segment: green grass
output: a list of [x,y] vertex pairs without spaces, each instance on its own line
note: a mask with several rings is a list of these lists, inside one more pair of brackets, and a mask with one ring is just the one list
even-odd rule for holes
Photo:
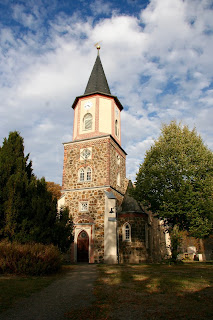
[[[193,319],[198,320],[213,319],[213,306],[212,302],[213,292],[213,265],[202,263],[186,263],[182,265],[165,265],[161,264],[157,265],[98,265],[98,278],[95,284],[94,291],[96,300],[90,307],[86,308],[71,310],[67,315],[67,319],[85,319],[92,320],[96,319],[101,320],[134,319],[138,320],[143,319],[149,320],[168,319],[176,320],[177,319]],[[0,312],[11,306],[17,299],[28,296],[34,292],[40,290],[63,275],[63,273],[53,276],[41,277],[0,276]],[[63,268],[63,272],[72,268],[76,268],[79,266],[67,266]]]
[[94,290],[96,298],[96,302],[89,308],[82,310],[72,310],[69,315],[69,319],[85,319],[85,313],[88,319],[111,319],[115,320],[120,319],[188,319],[213,319],[213,306],[212,302],[213,292],[213,266],[199,263],[188,263],[183,265],[124,265],[112,266],[102,265],[98,266],[99,273],[99,277]]
[[5,275],[0,275],[0,313],[4,311],[8,308],[12,306],[18,299],[24,298],[29,296],[33,293],[42,289],[61,277],[70,269],[70,266],[64,266],[61,272],[57,274],[49,276],[43,276],[37,277],[10,275],[11,274]]

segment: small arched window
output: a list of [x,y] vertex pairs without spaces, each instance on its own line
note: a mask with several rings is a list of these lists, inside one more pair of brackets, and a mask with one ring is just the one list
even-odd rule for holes
[[123,241],[127,241],[130,242],[131,240],[131,227],[129,223],[125,223],[123,226],[122,234],[123,236]]
[[84,168],[81,168],[79,171],[79,181],[83,182],[84,180]]
[[85,168],[80,168],[78,174],[78,179],[81,183],[82,182],[92,181],[92,169],[89,167]]
[[92,171],[90,167],[87,167],[86,172],[86,179],[87,181],[91,181],[91,179]]
[[115,120],[115,135],[118,136],[118,122],[119,121]]
[[92,128],[92,114],[90,113],[88,113],[84,116],[83,121],[83,129],[86,130],[91,130]]

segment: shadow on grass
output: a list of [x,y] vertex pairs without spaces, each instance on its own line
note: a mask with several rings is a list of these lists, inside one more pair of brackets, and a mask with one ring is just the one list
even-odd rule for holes
[[71,266],[67,265],[62,267],[62,268],[58,273],[45,276],[26,276],[22,275],[4,274],[0,274],[0,313],[6,310],[12,306],[17,301],[23,298],[29,297],[32,293],[37,292],[48,286],[53,282],[65,276],[67,272],[77,267],[75,266]]
[[85,313],[87,319],[115,319],[205,319],[209,319],[213,318],[213,311],[212,302],[213,290],[212,286],[213,280],[213,266],[204,264],[196,264],[172,265],[128,265],[108,266],[106,265],[98,266],[99,273],[99,277],[94,290],[96,301],[91,307],[83,310],[73,310],[69,315],[68,319],[85,319]]

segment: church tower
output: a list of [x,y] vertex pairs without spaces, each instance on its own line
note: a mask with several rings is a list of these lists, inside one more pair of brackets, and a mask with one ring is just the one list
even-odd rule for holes
[[69,211],[74,223],[74,241],[71,250],[71,260],[74,262],[82,262],[97,263],[101,262],[112,263],[118,263],[118,250],[117,213],[116,209],[121,205],[124,195],[126,187],[126,153],[121,146],[121,129],[120,114],[123,108],[117,97],[111,94],[103,68],[99,54],[100,47],[97,46],[98,54],[87,85],[84,94],[76,98],[72,106],[74,111],[73,140],[64,144],[64,160],[62,188],[64,193],[64,205],[69,207]]

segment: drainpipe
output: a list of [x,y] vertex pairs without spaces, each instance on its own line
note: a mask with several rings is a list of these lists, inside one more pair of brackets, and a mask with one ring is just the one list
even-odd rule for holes
[[117,240],[116,238],[117,246],[117,259],[118,265],[120,261],[119,260],[119,240],[118,225],[118,220],[117,209],[116,211],[116,236]]

